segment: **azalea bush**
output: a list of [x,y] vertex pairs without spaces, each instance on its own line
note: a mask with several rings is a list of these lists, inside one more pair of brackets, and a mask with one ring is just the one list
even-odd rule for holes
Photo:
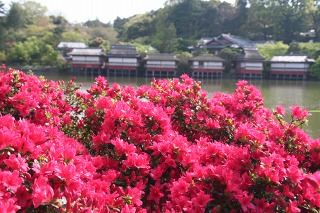
[[[86,92],[80,89],[73,79],[69,82],[56,82],[32,75],[28,75],[18,70],[8,69],[3,66],[0,75],[0,209],[4,212],[316,212],[320,211],[320,140],[311,138],[300,127],[307,122],[308,112],[298,106],[291,106],[288,113],[282,105],[270,110],[265,107],[260,91],[245,81],[239,81],[234,94],[215,93],[211,99],[201,88],[201,84],[185,75],[178,79],[154,80],[150,86],[143,86],[136,88],[116,84],[110,85],[104,77],[99,77]],[[292,117],[290,121],[283,119],[287,114]]]

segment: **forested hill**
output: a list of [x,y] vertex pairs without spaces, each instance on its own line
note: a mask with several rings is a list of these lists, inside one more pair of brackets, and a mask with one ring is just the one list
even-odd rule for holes
[[4,63],[9,66],[20,67],[29,66],[33,67],[46,66],[65,66],[65,58],[61,57],[56,48],[60,42],[83,42],[90,47],[100,47],[107,51],[110,44],[118,42],[117,35],[111,23],[103,23],[97,19],[95,20],[89,20],[83,23],[69,23],[63,16],[47,15],[48,8],[37,2],[29,1],[13,2],[9,4],[5,4],[0,0],[0,64]]
[[274,40],[289,43],[293,41],[303,41],[307,39],[306,36],[302,37],[301,33],[315,30],[316,41],[319,41],[320,16],[318,0],[237,0],[234,5],[223,1],[215,0],[203,1],[205,0],[168,0],[164,8],[141,15],[136,15],[130,18],[123,19],[118,17],[114,22],[114,27],[118,33],[118,38],[123,41],[136,41],[140,43],[151,44],[162,52],[173,52],[177,50],[182,50],[188,46],[193,45],[195,41],[201,37],[211,37],[219,35],[222,33],[230,33],[236,35],[243,36],[253,40]]
[[311,40],[319,42],[320,16],[320,0],[236,0],[235,5],[218,0],[168,0],[162,9],[144,14],[140,14],[127,18],[118,18],[112,23],[102,23],[99,19],[76,24],[70,23],[63,16],[46,16],[48,9],[37,2],[30,1],[16,2],[6,5],[0,0],[0,62],[9,65],[26,65],[37,66],[50,65],[55,66],[65,64],[65,59],[60,57],[56,49],[59,42],[84,42],[90,47],[102,47],[106,52],[111,44],[124,42],[132,44],[138,47],[139,52],[143,52],[151,46],[164,53],[180,53],[186,51],[188,46],[194,45],[202,37],[213,37],[225,33],[246,37],[252,40],[267,40],[280,41],[288,44],[292,42],[305,42]]

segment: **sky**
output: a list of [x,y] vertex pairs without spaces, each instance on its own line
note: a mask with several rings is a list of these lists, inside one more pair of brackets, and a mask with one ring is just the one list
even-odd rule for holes
[[[152,10],[157,10],[164,7],[164,5],[167,0],[33,0],[48,8],[48,15],[60,15],[65,17],[69,22],[73,23],[77,23],[84,22],[88,20],[93,20],[98,19],[103,22],[106,23],[110,22],[111,23],[118,17],[123,18],[127,18],[132,16],[136,14],[142,14],[148,12]],[[7,5],[10,5],[10,2],[22,2],[25,0],[3,0],[1,1]],[[225,0],[233,4],[234,0]]]

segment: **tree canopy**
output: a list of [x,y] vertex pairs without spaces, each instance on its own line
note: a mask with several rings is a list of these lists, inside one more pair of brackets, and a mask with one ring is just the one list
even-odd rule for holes
[[[242,36],[257,41],[261,40],[274,42],[275,46],[260,46],[260,52],[267,60],[272,54],[287,53],[308,53],[310,57],[317,58],[319,54],[318,46],[306,43],[301,43],[312,41],[319,42],[320,24],[320,4],[318,0],[238,0],[233,4],[219,0],[168,0],[163,8],[143,14],[137,14],[128,18],[117,17],[113,23],[103,23],[98,19],[76,24],[71,24],[62,16],[46,16],[47,8],[36,2],[31,1],[15,2],[11,3],[7,9],[2,1],[0,1],[0,44],[1,60],[14,61],[10,59],[12,49],[28,41],[29,38],[34,37],[55,49],[59,42],[63,41],[86,42],[91,47],[99,37],[104,41],[102,45],[106,50],[110,44],[126,42],[155,47],[159,52],[176,53],[187,51],[189,46],[193,45],[202,37],[215,37],[224,33]],[[228,57],[234,53],[229,48],[221,53]]]
[[317,0],[262,0],[237,0],[235,5],[223,1],[215,0],[204,1],[200,0],[169,0],[164,8],[141,15],[137,19],[137,16],[121,19],[119,16],[114,22],[114,26],[118,33],[118,38],[125,41],[147,36],[147,41],[155,42],[159,37],[159,33],[163,32],[163,28],[155,27],[160,22],[168,26],[172,23],[176,30],[176,37],[180,40],[194,40],[203,37],[213,37],[225,33],[230,33],[236,35],[240,35],[255,40],[270,40],[281,41],[288,45],[293,41],[301,41],[304,39],[301,33],[313,30],[315,31],[315,35],[312,39],[319,42],[320,16],[320,5]]
[[6,10],[5,9],[5,5],[1,0],[0,2],[0,16],[6,15],[5,14]]
[[260,54],[267,60],[271,59],[274,55],[286,54],[289,48],[289,46],[288,45],[283,43],[284,42],[278,42],[276,43],[269,43],[262,45],[258,45],[258,49]]
[[20,66],[29,65],[35,66],[44,65],[56,65],[57,61],[59,60],[56,48],[59,43],[63,41],[68,42],[79,42],[94,43],[95,38],[100,38],[104,41],[102,45],[104,49],[108,49],[110,41],[113,42],[117,41],[115,30],[110,23],[104,23],[97,19],[92,21],[90,20],[84,23],[78,24],[71,24],[62,16],[46,15],[47,9],[39,3],[33,1],[13,2],[9,5],[8,10],[5,9],[5,5],[0,0],[0,62],[10,65]]
[[310,75],[318,79],[320,79],[320,57],[318,57],[318,58],[315,62],[311,68],[310,73]]

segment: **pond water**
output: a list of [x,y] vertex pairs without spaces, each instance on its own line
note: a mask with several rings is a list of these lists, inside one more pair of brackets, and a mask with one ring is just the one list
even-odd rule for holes
[[[310,110],[312,115],[308,118],[309,122],[304,128],[313,138],[320,138],[320,81],[300,81],[278,80],[248,80],[249,83],[254,85],[262,92],[265,105],[269,108],[275,108],[278,104],[287,107],[294,105],[298,105],[305,109]],[[235,91],[237,79],[200,79],[202,87],[211,97],[216,92],[231,93]],[[58,80],[69,81],[72,77],[76,77],[76,82],[81,83],[83,89],[89,88],[94,81],[96,76],[92,75],[87,75],[87,76],[68,73],[50,72],[35,72],[36,75],[42,75],[51,80]],[[126,85],[130,85],[134,87],[138,87],[142,85],[149,85],[153,78],[137,77],[119,77],[113,76],[107,78],[110,85],[111,83],[117,83],[123,86]]]

